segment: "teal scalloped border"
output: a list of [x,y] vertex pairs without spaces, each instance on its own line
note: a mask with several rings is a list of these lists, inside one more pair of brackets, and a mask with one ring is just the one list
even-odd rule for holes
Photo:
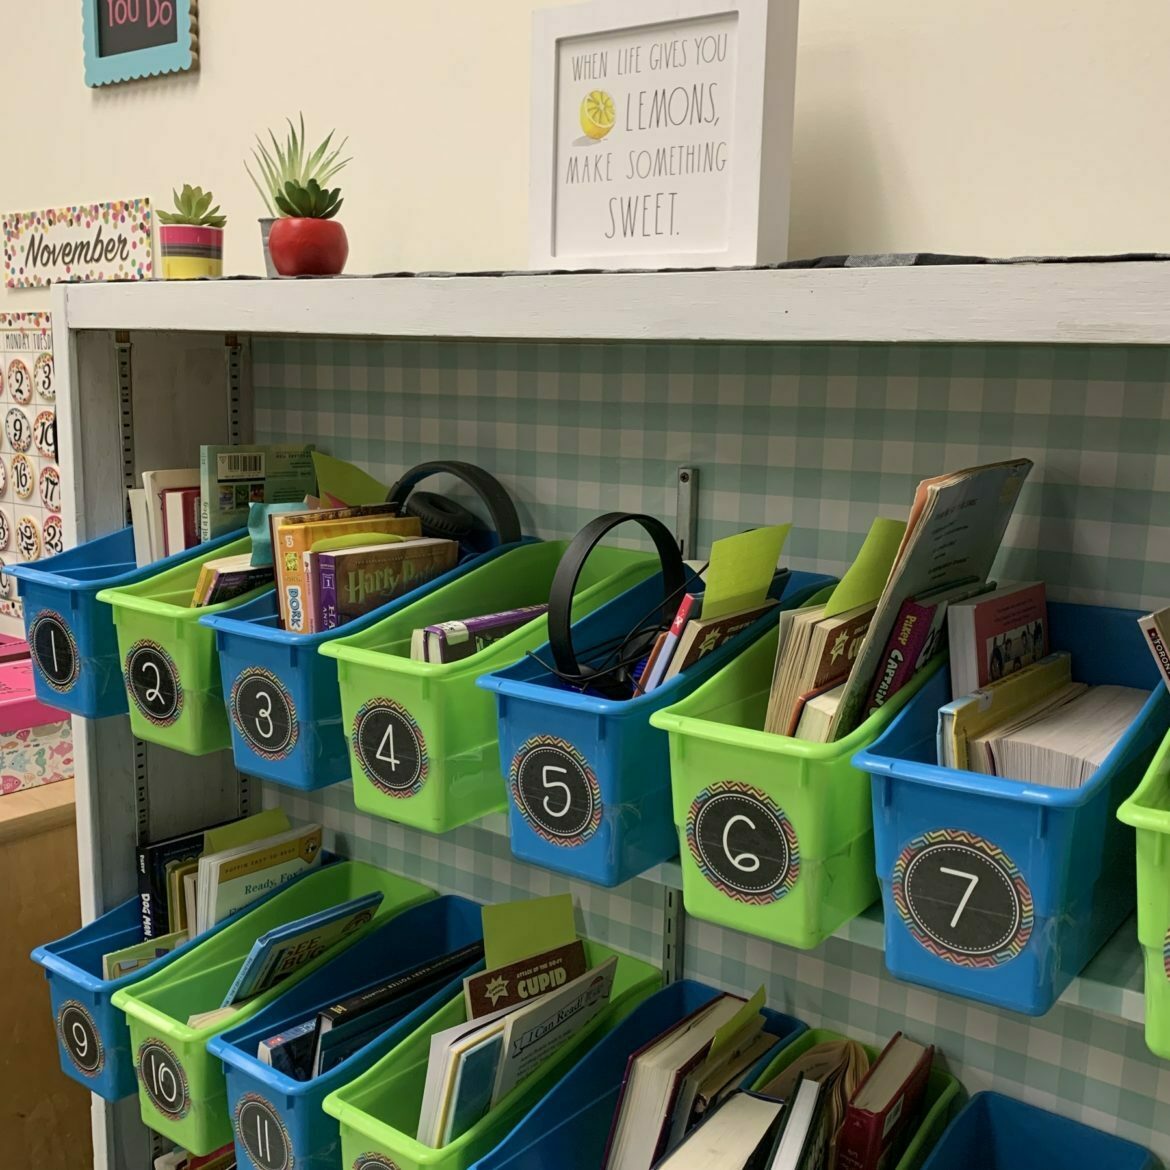
[[158,46],[103,58],[98,52],[96,23],[102,0],[82,0],[85,82],[87,86],[95,87],[170,73],[197,69],[199,64],[198,0],[171,0],[176,6],[178,28],[188,27],[188,36],[171,45]]

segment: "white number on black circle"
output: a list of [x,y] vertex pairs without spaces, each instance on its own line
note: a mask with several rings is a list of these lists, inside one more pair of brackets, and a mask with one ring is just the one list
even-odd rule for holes
[[[395,754],[394,735],[394,723],[389,723],[375,754],[375,758],[389,763],[392,771],[397,771],[400,762]],[[387,746],[389,747],[389,754],[385,754]]]
[[[258,710],[254,721],[259,735],[264,739],[271,739],[274,732],[274,725],[271,717],[272,707],[272,699],[269,693],[265,691],[258,691],[257,699],[266,703],[264,707]],[[268,725],[265,731],[264,724]]]
[[723,849],[729,861],[739,870],[746,873],[756,872],[760,867],[760,860],[758,856],[746,850],[735,855],[732,851],[729,842],[730,831],[737,822],[744,822],[750,830],[756,830],[756,824],[748,816],[741,814],[736,814],[727,821],[722,834],[722,843]]
[[563,804],[559,810],[554,810],[550,805],[550,796],[545,795],[542,802],[544,810],[547,814],[556,818],[562,818],[568,813],[572,803],[570,786],[562,780],[549,780],[549,773],[553,772],[568,776],[568,769],[554,765],[545,765],[542,770],[542,784],[547,789],[559,789],[563,791]]
[[979,882],[978,875],[940,865],[939,873],[960,878],[968,882],[967,888],[958,904],[950,923],[951,928],[957,926],[972,894]]
[[168,1063],[161,1061],[156,1053],[151,1053],[148,1062],[150,1070],[152,1086],[156,1097],[168,1104],[178,1103],[179,1098],[179,1085],[173,1070]]
[[89,1048],[89,1039],[85,1028],[80,1022],[75,1020],[71,1025],[72,1047],[79,1060],[84,1061],[88,1054]]
[[145,691],[146,702],[164,704],[161,689],[161,673],[157,664],[147,660],[142,666],[143,675],[149,670],[154,671],[154,685]]

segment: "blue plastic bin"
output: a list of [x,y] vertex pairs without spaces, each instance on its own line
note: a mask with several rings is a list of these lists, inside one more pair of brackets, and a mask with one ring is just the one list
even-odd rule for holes
[[985,1092],[974,1095],[948,1127],[922,1170],[1031,1170],[1038,1166],[1055,1170],[1157,1170],[1160,1164],[1147,1148],[997,1093]]
[[[778,573],[771,593],[782,602],[733,639],[651,693],[623,701],[584,695],[563,683],[537,660],[552,661],[548,645],[505,669],[480,677],[477,684],[497,694],[501,770],[507,778],[512,853],[521,860],[605,886],[615,886],[678,854],[678,838],[672,815],[668,734],[650,725],[649,715],[687,695],[778,622],[780,610],[801,605],[834,578],[804,572]],[[589,663],[588,647],[613,645],[662,600],[662,576],[654,575],[573,625],[574,643],[584,649],[580,658]],[[530,793],[529,784],[536,784],[538,799]]]
[[[35,948],[30,957],[45,969],[55,1024],[61,1069],[104,1100],[114,1101],[137,1093],[135,1065],[126,1016],[109,1003],[115,992],[163,969],[195,942],[203,942],[277,892],[273,891],[174,951],[133,972],[114,980],[102,979],[102,956],[143,941],[140,899],[136,895],[66,937]],[[338,860],[331,853],[322,853],[322,865]]]
[[[567,1075],[560,1080],[493,1151],[474,1164],[472,1170],[593,1170],[603,1165],[604,1151],[629,1056],[677,1022],[716,998],[721,992],[698,982],[686,980],[671,984],[647,999],[596,1045]],[[766,1008],[765,1031],[774,1036],[778,1046],[787,1045],[806,1030],[804,1023]],[[750,1084],[762,1066],[775,1055],[775,1048],[744,1076],[742,1083]]]
[[95,719],[127,712],[128,705],[111,608],[95,599],[101,589],[132,584],[238,538],[239,533],[232,533],[141,568],[135,566],[133,531],[129,526],[38,562],[8,566],[6,571],[17,580],[34,672],[36,695],[43,701],[73,714]]
[[331,1070],[309,1081],[298,1081],[256,1060],[257,1043],[315,1015],[319,1010],[343,997],[433,959],[482,939],[481,907],[458,896],[445,896],[407,911],[379,928],[240,1027],[211,1038],[207,1049],[224,1063],[235,1147],[240,1170],[341,1170],[340,1124],[320,1108],[326,1094],[360,1075],[460,990],[463,976],[483,964],[473,964],[383,1034]]
[[446,574],[346,625],[322,633],[296,633],[280,629],[276,593],[269,593],[230,611],[200,618],[200,623],[215,630],[223,690],[230,720],[233,756],[242,771],[300,790],[315,790],[349,778],[351,773],[341,709],[337,660],[317,653],[320,646],[336,638],[355,634],[519,545],[512,542],[466,558]]
[[1045,1014],[1093,955],[1135,908],[1135,844],[1132,830],[1115,819],[1119,804],[1134,790],[1170,723],[1170,697],[1142,640],[1135,611],[1050,602],[1050,645],[1071,652],[1074,680],[1155,689],[1135,721],[1093,777],[1079,789],[1063,790],[945,768],[936,764],[937,709],[950,700],[949,675],[942,670],[924,686],[873,745],[855,756],[854,763],[871,774],[877,866],[884,901],[886,965],[895,977],[1031,1015]]

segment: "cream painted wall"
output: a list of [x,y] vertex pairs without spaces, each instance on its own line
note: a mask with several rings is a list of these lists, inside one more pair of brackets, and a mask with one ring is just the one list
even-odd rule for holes
[[[0,87],[6,116],[0,120],[0,204],[20,209],[146,194],[165,205],[172,185],[188,181],[213,187],[229,215],[227,270],[260,272],[259,199],[240,166],[254,132],[303,107],[314,135],[335,125],[349,134],[355,160],[344,175],[351,271],[524,266],[526,258],[529,0],[336,0],[332,5],[299,0],[203,0],[203,67],[199,73],[91,90],[84,85],[78,0],[53,0],[6,21]],[[801,17],[791,254],[930,249],[999,254],[1170,250],[1166,200],[1170,106],[1170,8],[1158,0],[976,0],[805,0]],[[0,305],[9,311],[47,305],[44,292],[4,292]]]

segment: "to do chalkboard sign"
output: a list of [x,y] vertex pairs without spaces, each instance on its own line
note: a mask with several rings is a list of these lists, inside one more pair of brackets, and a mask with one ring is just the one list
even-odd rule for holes
[[93,86],[195,68],[198,62],[197,0],[84,0],[86,83]]

